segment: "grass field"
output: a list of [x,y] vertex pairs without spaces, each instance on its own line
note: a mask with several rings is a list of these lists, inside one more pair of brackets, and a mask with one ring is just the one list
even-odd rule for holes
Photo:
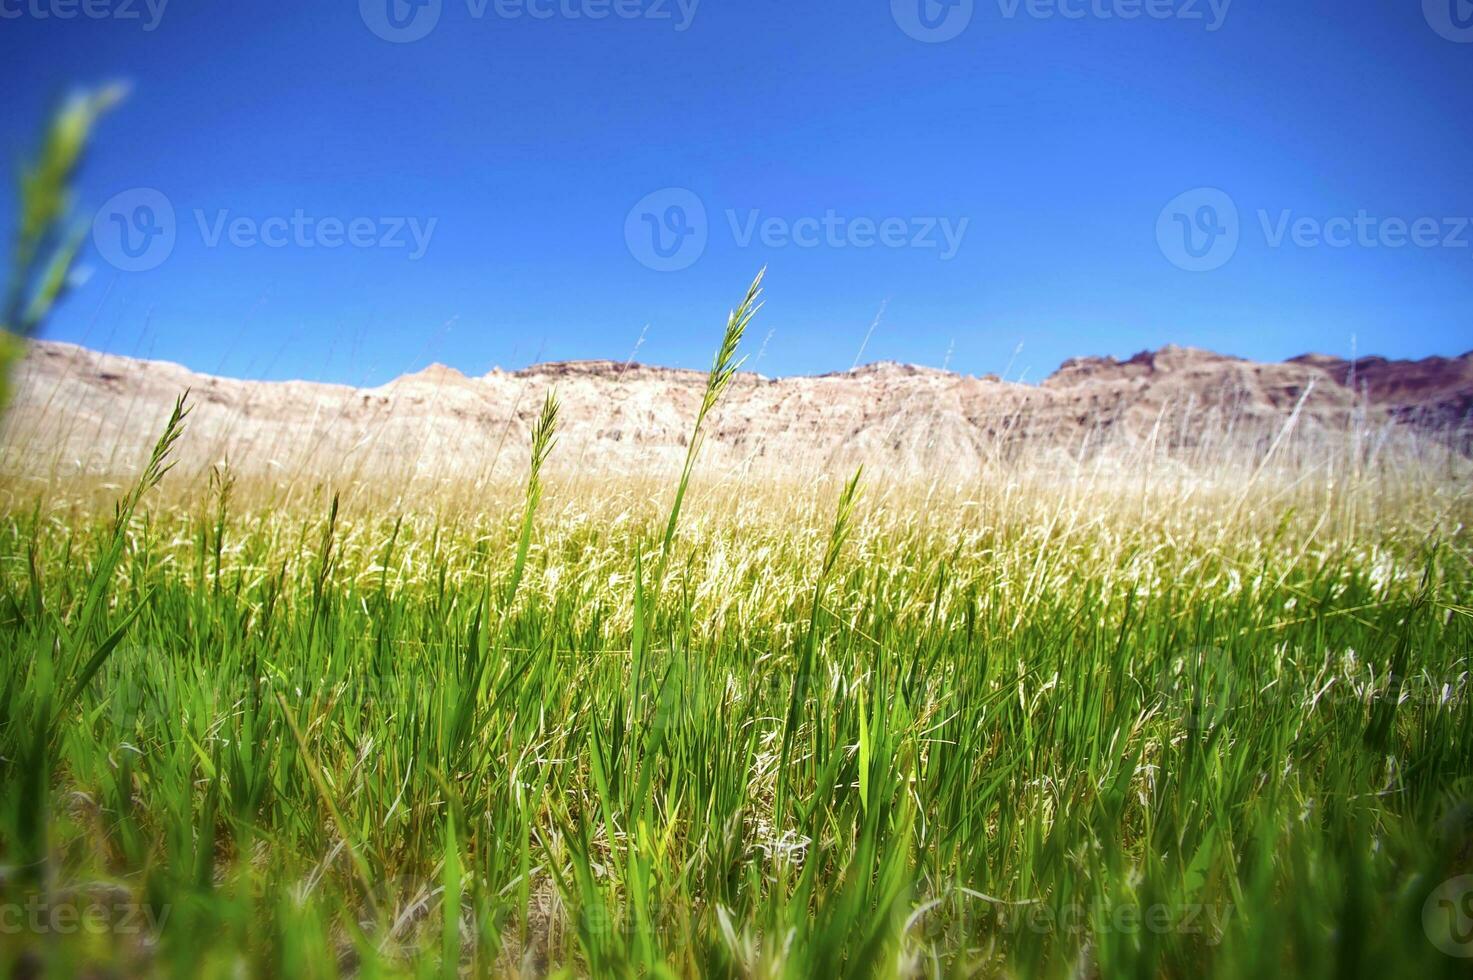
[[15,975],[640,974],[654,976],[1464,976],[1461,875],[1473,872],[1473,729],[1467,472],[1354,452],[1224,454],[1211,465],[1097,455],[1062,470],[1016,463],[959,488],[874,473],[800,484],[731,482],[695,467],[706,410],[716,411],[751,305],[729,324],[684,474],[663,483],[559,473],[552,400],[538,423],[525,482],[411,505],[365,487],[322,487],[284,503],[268,485],[166,471],[189,420],[174,419],[133,487],[7,491],[0,541],[0,948]]

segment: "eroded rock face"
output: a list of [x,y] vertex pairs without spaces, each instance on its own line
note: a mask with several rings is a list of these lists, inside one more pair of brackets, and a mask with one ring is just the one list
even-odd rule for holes
[[[61,343],[37,342],[18,371],[16,396],[4,424],[3,469],[9,475],[111,474],[136,467],[177,395],[189,388],[195,408],[181,450],[184,463],[205,466],[227,459],[238,472],[319,473],[352,478],[392,471],[444,479],[510,474],[521,467],[529,427],[547,388],[555,388],[564,407],[557,462],[584,471],[620,473],[679,465],[706,379],[703,373],[608,361],[564,362],[473,377],[439,364],[373,389],[304,382],[251,382],[197,374],[175,364],[104,354]],[[712,466],[812,470],[865,464],[905,472],[976,472],[983,462],[1034,451],[1079,451],[1115,439],[1190,447],[1227,434],[1262,439],[1299,409],[1299,425],[1333,432],[1352,426],[1394,426],[1407,432],[1466,427],[1473,419],[1473,354],[1411,362],[1306,355],[1283,363],[1260,363],[1200,350],[1171,346],[1122,360],[1097,357],[1071,359],[1038,387],[885,362],[825,376],[775,379],[738,375],[709,425],[704,458]]]
[[1353,362],[1324,355],[1303,355],[1292,362],[1319,369],[1339,383],[1399,417],[1409,421],[1435,425],[1454,425],[1468,420],[1473,411],[1473,351],[1456,358],[1433,357],[1418,361],[1394,361],[1379,357],[1359,358]]

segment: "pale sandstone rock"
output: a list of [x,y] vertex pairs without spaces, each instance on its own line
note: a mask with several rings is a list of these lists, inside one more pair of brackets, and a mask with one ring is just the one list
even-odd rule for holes
[[[256,382],[206,376],[172,363],[127,358],[44,340],[36,343],[17,371],[17,388],[0,443],[4,473],[54,479],[122,474],[137,467],[177,395],[190,388],[194,409],[180,453],[183,466],[205,467],[227,459],[238,472],[318,474],[372,479],[385,472],[443,480],[511,475],[522,466],[529,427],[548,388],[555,388],[564,408],[556,464],[583,472],[623,473],[674,468],[683,460],[705,373],[607,361],[553,363],[473,378],[439,364],[372,389],[306,382]],[[879,363],[824,376],[775,379],[739,374],[708,426],[703,463],[752,472],[832,469],[862,463],[891,471],[971,473],[1024,452],[1078,452],[1115,440],[1191,448],[1228,433],[1260,441],[1276,430],[1303,400],[1300,425],[1330,431],[1379,426],[1408,431],[1466,426],[1473,414],[1473,354],[1411,362],[1306,355],[1283,363],[1258,363],[1205,351],[1170,346],[1123,360],[1095,357],[1071,359],[1039,386],[964,376],[914,365]]]

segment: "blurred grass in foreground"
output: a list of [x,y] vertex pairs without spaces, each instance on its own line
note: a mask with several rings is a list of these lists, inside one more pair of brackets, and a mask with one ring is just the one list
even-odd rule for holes
[[98,119],[125,97],[126,87],[115,84],[73,94],[58,108],[43,135],[34,159],[19,172],[19,212],[7,282],[0,298],[0,412],[9,400],[9,378],[13,365],[24,355],[24,340],[34,335],[68,289],[71,268],[86,236],[87,223],[75,220],[72,184]]

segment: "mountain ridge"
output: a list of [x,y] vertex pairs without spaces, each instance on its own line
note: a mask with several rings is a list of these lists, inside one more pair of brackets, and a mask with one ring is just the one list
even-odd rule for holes
[[[0,440],[8,473],[33,472],[50,453],[49,474],[105,474],[134,467],[178,393],[190,388],[194,405],[184,457],[203,466],[228,458],[235,467],[330,473],[401,471],[440,477],[515,466],[545,388],[556,388],[563,405],[562,448],[583,466],[622,472],[680,462],[704,385],[705,371],[608,360],[551,362],[474,377],[439,363],[371,388],[309,381],[251,381],[200,374],[172,362],[131,358],[53,341],[35,341],[17,371],[14,399]],[[772,378],[745,372],[735,377],[708,430],[707,463],[773,468],[839,466],[858,460],[909,470],[975,472],[981,459],[1036,449],[1067,449],[1114,440],[1159,440],[1185,447],[1204,444],[1214,432],[1273,432],[1292,416],[1305,428],[1330,432],[1353,426],[1388,426],[1413,433],[1466,430],[1473,415],[1473,353],[1408,361],[1309,354],[1281,362],[1261,362],[1199,349],[1171,345],[1127,357],[1091,356],[1070,359],[1037,385],[888,361],[825,375]]]

